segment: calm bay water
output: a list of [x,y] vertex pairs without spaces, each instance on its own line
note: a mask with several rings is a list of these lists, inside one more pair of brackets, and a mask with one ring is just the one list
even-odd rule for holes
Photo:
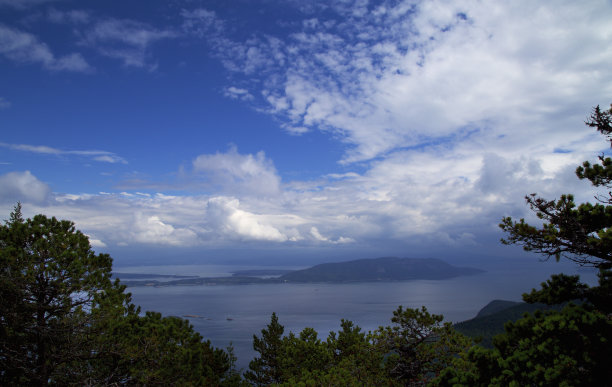
[[[297,333],[307,326],[319,331],[320,338],[325,339],[330,331],[338,331],[341,318],[353,321],[365,331],[376,329],[379,325],[389,325],[392,312],[400,305],[407,307],[419,307],[424,304],[431,313],[443,314],[447,321],[457,322],[472,318],[481,308],[493,299],[520,300],[522,293],[536,287],[553,273],[563,270],[568,273],[574,273],[576,267],[552,263],[526,262],[503,267],[489,267],[487,273],[444,280],[420,280],[399,282],[344,284],[283,284],[215,286],[132,287],[127,290],[132,293],[134,303],[140,305],[143,310],[155,310],[167,316],[172,315],[177,316],[194,315],[199,317],[187,317],[196,329],[215,346],[225,348],[232,342],[238,359],[238,368],[246,368],[249,362],[256,354],[252,349],[253,334],[258,334],[269,323],[272,312],[276,312],[286,333],[290,331]],[[161,274],[192,274],[209,276],[213,273],[229,273],[246,267],[229,267],[202,265],[164,266],[129,268],[118,268],[117,272],[135,272]],[[596,276],[592,273],[580,273],[583,281],[593,284]]]

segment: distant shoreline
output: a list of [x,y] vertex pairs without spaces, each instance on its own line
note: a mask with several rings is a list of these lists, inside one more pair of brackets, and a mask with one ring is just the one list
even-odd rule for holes
[[[199,286],[266,284],[301,283],[328,283],[341,284],[375,282],[392,282],[416,280],[442,280],[456,277],[483,273],[483,270],[467,267],[457,267],[438,259],[426,259],[383,257],[385,258],[364,259],[335,263],[327,263],[300,270],[287,270],[265,269],[243,270],[232,272],[232,276],[218,277],[208,277],[134,273],[114,273],[127,287],[144,286],[156,287],[177,286]],[[161,281],[163,277],[171,280]]]

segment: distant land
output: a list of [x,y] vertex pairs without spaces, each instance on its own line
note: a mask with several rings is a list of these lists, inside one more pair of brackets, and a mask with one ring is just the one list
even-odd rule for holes
[[246,276],[251,277],[261,277],[280,276],[293,271],[291,270],[265,269],[253,269],[251,270],[241,270],[232,272],[232,276],[237,277],[242,277]]
[[492,338],[495,336],[504,332],[504,326],[506,322],[515,321],[523,317],[524,313],[532,313],[537,310],[560,309],[562,306],[551,306],[539,303],[531,304],[523,302],[519,302],[500,300],[493,300],[479,311],[479,313],[472,319],[454,324],[454,328],[459,332],[473,338],[478,338],[482,340],[480,344],[485,347],[492,348]]
[[[175,279],[167,281],[158,281],[153,275],[141,274],[142,278],[150,278],[146,280],[137,280],[135,273],[123,278],[121,282],[129,286],[167,286],[210,285],[229,285],[279,283],[334,283],[399,281],[423,279],[434,280],[442,280],[460,276],[477,274],[485,271],[474,268],[453,266],[442,260],[430,258],[425,259],[411,258],[383,257],[385,258],[364,259],[335,263],[327,263],[316,265],[307,269],[291,271],[267,270],[236,271],[231,277],[194,277]],[[274,278],[262,278],[260,277],[279,275]],[[121,279],[122,275],[116,275]]]
[[453,266],[442,260],[430,258],[425,259],[409,258],[386,257],[373,259],[362,259],[344,262],[320,264],[309,268],[288,273],[280,277],[284,282],[331,282],[335,283],[352,282],[397,281],[423,279],[437,280],[453,278],[458,276],[478,274],[485,271],[479,269]]
[[199,277],[194,275],[178,275],[158,274],[154,274],[132,273],[122,273],[114,272],[111,274],[115,277],[123,279],[127,279],[160,278],[170,278],[177,279],[190,278]]

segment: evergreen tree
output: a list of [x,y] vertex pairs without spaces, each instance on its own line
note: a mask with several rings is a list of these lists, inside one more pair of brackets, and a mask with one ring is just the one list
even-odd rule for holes
[[129,302],[118,282],[111,282],[111,258],[106,254],[96,254],[92,251],[87,237],[75,228],[73,223],[39,215],[31,219],[23,220],[19,203],[6,224],[0,227],[0,333],[0,384],[13,384],[30,383],[45,385],[63,374],[62,367],[77,361],[83,361],[92,358],[91,348],[97,334],[97,324],[92,317],[100,317],[105,313],[100,310],[106,297],[118,299],[120,308]]
[[404,309],[401,305],[393,314],[392,321],[394,325],[387,327],[382,327],[376,332],[375,345],[381,346],[382,352],[388,354],[385,360],[385,367],[391,379],[403,385],[417,386],[424,385],[439,374],[443,369],[450,365],[457,354],[467,350],[472,344],[471,340],[454,330],[450,323],[442,323],[443,315],[430,314],[424,305],[421,309]]
[[[542,226],[531,226],[522,219],[517,223],[507,216],[499,226],[509,235],[502,243],[523,245],[524,249],[558,259],[563,257],[582,265],[599,267],[599,285],[594,287],[581,283],[578,276],[554,275],[538,289],[523,295],[523,299],[528,303],[567,304],[559,311],[553,310],[526,315],[520,320],[506,324],[504,333],[494,338],[492,350],[475,347],[456,360],[454,366],[447,368],[435,382],[438,385],[462,385],[477,386],[500,385],[549,385],[582,386],[607,385],[612,378],[612,370],[609,365],[612,354],[610,343],[612,336],[612,270],[612,172],[612,159],[601,154],[596,164],[586,161],[575,171],[579,179],[589,179],[594,186],[607,188],[609,194],[596,196],[596,203],[583,203],[577,206],[572,195],[562,195],[558,201],[550,201],[533,194],[526,197],[528,204],[544,222]],[[612,143],[612,109],[603,111],[597,106],[585,124],[595,128]]]
[[244,375],[246,380],[258,386],[263,386],[282,382],[282,370],[280,364],[281,359],[282,339],[284,331],[284,327],[278,322],[278,318],[274,312],[271,317],[271,322],[267,325],[267,329],[261,329],[261,339],[255,335],[253,337],[253,347],[255,351],[259,353],[259,357],[252,360],[249,364],[249,368]]
[[233,368],[231,354],[214,348],[197,333],[187,321],[174,317],[162,318],[159,313],[148,312],[142,318],[119,280],[111,281],[112,260],[108,254],[97,254],[92,250],[87,237],[75,228],[72,222],[40,215],[24,220],[19,202],[10,217],[0,228],[0,385],[120,385],[239,385],[240,378]]

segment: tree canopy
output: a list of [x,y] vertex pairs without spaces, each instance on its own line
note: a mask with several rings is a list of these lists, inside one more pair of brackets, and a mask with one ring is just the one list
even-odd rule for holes
[[291,332],[283,337],[284,328],[279,322],[276,313],[272,315],[270,324],[262,331],[262,337],[254,336],[254,349],[261,355],[251,361],[245,379],[255,385],[315,386],[326,385],[358,386],[367,385],[387,386],[424,385],[438,375],[460,353],[467,350],[472,343],[470,339],[454,331],[449,323],[441,324],[443,316],[430,314],[425,307],[418,309],[404,308],[400,306],[393,314],[391,326],[384,326],[372,332],[365,333],[351,321],[341,320],[341,331],[331,332],[326,340],[321,340],[313,328],[305,328],[297,335]]
[[211,347],[185,320],[170,317],[162,318],[160,314],[149,312],[142,317],[119,281],[111,279],[112,259],[108,254],[97,254],[92,250],[87,236],[77,230],[72,222],[39,215],[24,220],[19,202],[7,221],[0,228],[0,385],[47,385],[172,384],[213,385],[230,384],[239,379],[232,367],[231,354]]

